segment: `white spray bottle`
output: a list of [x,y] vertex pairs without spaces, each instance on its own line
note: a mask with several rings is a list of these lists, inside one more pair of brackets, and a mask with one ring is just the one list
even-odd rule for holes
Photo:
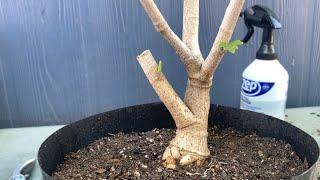
[[243,41],[245,43],[249,41],[254,32],[254,26],[263,28],[263,37],[261,46],[257,52],[256,58],[244,71],[242,75],[242,85],[240,107],[242,109],[253,111],[266,114],[283,120],[285,116],[284,112],[286,105],[287,95],[289,76],[287,72],[278,60],[278,56],[273,43],[273,33],[275,29],[279,29],[282,27],[275,13],[265,6],[256,5],[245,10],[242,14],[245,23],[249,31]]

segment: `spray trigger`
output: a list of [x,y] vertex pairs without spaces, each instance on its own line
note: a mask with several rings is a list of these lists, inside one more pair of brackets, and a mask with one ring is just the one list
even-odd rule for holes
[[278,17],[277,16],[274,12],[267,7],[260,5],[255,5],[253,6],[248,8],[243,11],[240,15],[244,20],[244,22],[247,28],[247,32],[245,36],[242,41],[243,43],[247,43],[250,39],[254,33],[255,31],[254,27],[262,28],[263,30],[262,40],[261,45],[256,55],[256,58],[259,59],[270,60],[277,59],[277,53],[274,46],[274,37],[273,39],[274,30],[282,28],[281,24]]
[[259,27],[265,29],[279,29],[282,27],[278,17],[277,16],[273,11],[266,7],[261,5],[256,5],[246,9],[245,11],[241,12],[240,17],[244,17],[244,22],[247,28],[247,33],[243,39],[242,42],[246,43],[247,42],[248,42],[254,33],[254,26]]

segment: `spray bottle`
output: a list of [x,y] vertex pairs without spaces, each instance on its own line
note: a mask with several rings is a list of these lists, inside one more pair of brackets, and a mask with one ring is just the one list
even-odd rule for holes
[[243,41],[245,43],[249,41],[254,32],[254,27],[258,27],[263,29],[262,43],[256,54],[256,58],[244,71],[242,75],[242,85],[240,107],[242,109],[263,113],[280,119],[284,119],[284,112],[286,104],[288,86],[289,76],[287,72],[278,60],[278,55],[274,45],[274,31],[282,27],[276,14],[266,7],[261,5],[256,5],[245,10],[241,15],[244,19],[245,24],[248,28],[248,32]]

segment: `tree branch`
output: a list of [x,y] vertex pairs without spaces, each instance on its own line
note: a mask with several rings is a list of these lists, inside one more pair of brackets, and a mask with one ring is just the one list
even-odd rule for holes
[[140,54],[137,58],[138,61],[153,88],[156,92],[160,99],[168,109],[172,116],[175,121],[177,128],[181,128],[186,127],[196,122],[195,117],[188,107],[184,103],[177,94],[172,87],[165,77],[161,72],[157,72],[157,63],[149,50],[147,50]]
[[199,45],[198,39],[199,19],[199,0],[184,0],[183,11],[183,41],[192,52],[197,55],[202,57],[202,56]]
[[200,61],[196,58],[195,57],[191,51],[172,30],[166,21],[157,7],[153,0],[140,0],[141,3],[147,13],[153,24],[155,28],[168,42],[175,50],[178,55],[182,61],[185,65],[188,72],[191,70],[196,69],[193,67],[197,66],[200,67],[201,65]]
[[231,38],[237,22],[242,8],[245,0],[230,0],[230,2],[227,8],[222,22],[219,29],[218,33],[216,37],[212,48],[202,67],[202,71],[207,77],[211,77],[215,71],[221,61],[222,58],[225,53],[225,51],[219,47],[220,43],[223,42],[229,42]]

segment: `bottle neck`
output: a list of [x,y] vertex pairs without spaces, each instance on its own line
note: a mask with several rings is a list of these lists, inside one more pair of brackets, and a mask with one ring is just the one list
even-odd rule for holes
[[269,44],[273,44],[274,40],[273,35],[274,31],[275,30],[270,28],[267,28],[263,29],[263,31],[262,42],[269,43]]
[[260,47],[258,51],[257,52],[256,57],[257,59],[266,60],[273,60],[278,58],[278,55],[275,49],[274,44],[274,36],[273,38],[274,29],[268,28],[264,28],[263,31],[262,42]]

